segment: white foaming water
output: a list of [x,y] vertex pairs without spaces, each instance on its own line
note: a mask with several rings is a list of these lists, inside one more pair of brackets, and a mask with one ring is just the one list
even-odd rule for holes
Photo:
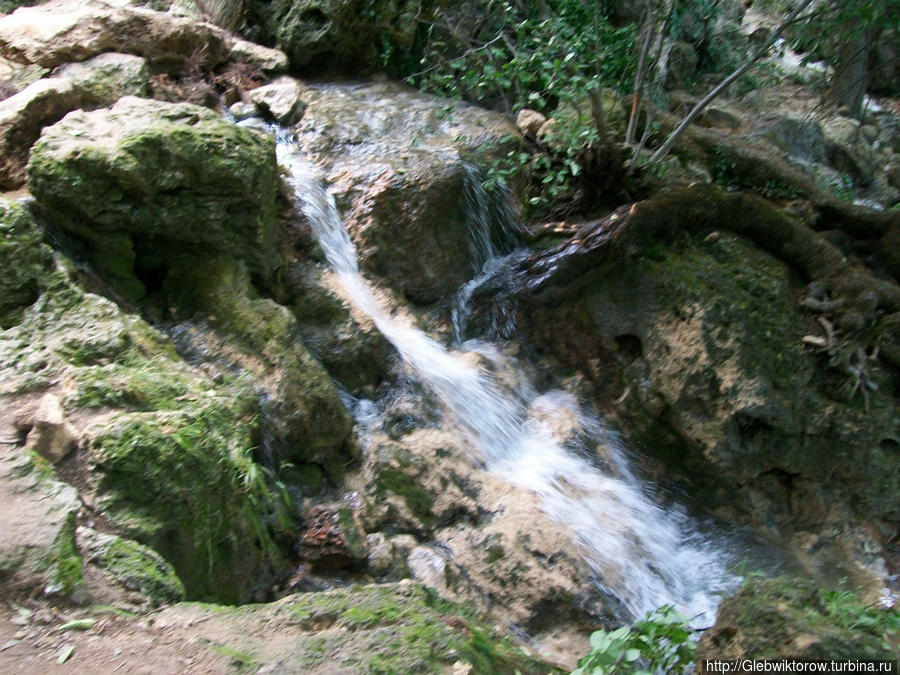
[[614,439],[604,438],[610,472],[606,473],[554,436],[558,420],[574,419],[582,429],[599,429],[599,422],[583,415],[573,397],[558,391],[535,396],[528,385],[511,394],[469,359],[453,354],[419,330],[394,321],[382,307],[359,271],[355,250],[331,196],[327,192],[315,166],[301,158],[298,148],[285,137],[278,137],[278,161],[290,171],[289,183],[301,208],[350,301],[367,313],[427,388],[438,397],[480,453],[487,469],[509,482],[538,495],[546,515],[571,531],[586,561],[598,575],[605,590],[615,595],[634,616],[641,616],[663,604],[673,604],[690,616],[712,618],[720,593],[733,586],[735,579],[726,574],[725,557],[693,532],[684,516],[663,511],[645,494]]

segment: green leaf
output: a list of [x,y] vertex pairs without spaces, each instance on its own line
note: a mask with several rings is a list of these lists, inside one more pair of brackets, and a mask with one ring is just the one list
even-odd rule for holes
[[641,658],[641,653],[639,649],[630,648],[625,653],[625,660],[628,662],[633,662]]
[[610,635],[603,631],[594,631],[590,637],[590,645],[594,651],[605,651],[611,643]]
[[88,618],[77,619],[66,622],[59,626],[58,630],[62,631],[71,630],[87,630],[94,626],[96,622],[96,619]]
[[58,656],[57,661],[58,664],[62,664],[66,662],[71,656],[74,651],[74,646],[70,645],[69,646],[63,647]]

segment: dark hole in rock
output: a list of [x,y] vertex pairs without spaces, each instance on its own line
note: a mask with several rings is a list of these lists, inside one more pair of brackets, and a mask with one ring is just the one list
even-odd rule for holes
[[311,24],[317,27],[321,27],[328,23],[329,19],[319,8],[310,8],[301,14],[301,21],[308,24]]
[[624,334],[615,337],[615,341],[620,352],[630,360],[634,360],[643,356],[643,351],[641,341],[637,336],[630,334]]

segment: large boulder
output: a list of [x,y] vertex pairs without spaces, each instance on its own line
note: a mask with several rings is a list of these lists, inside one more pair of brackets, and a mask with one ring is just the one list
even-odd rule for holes
[[96,0],[80,3],[54,0],[36,7],[23,7],[0,19],[0,55],[21,63],[32,63],[51,68],[64,63],[78,62],[107,51],[124,52],[147,57],[159,68],[181,70],[192,55],[199,54],[204,64],[211,67],[226,60],[230,52],[232,40],[224,30],[195,19],[152,10],[123,2]]
[[173,255],[187,253],[238,258],[246,261],[252,272],[264,279],[271,278],[278,263],[276,251],[276,202],[279,186],[273,139],[250,129],[239,128],[206,109],[187,104],[173,104],[125,96],[111,108],[91,112],[75,111],[44,132],[32,151],[28,171],[28,186],[55,222],[89,243],[95,268],[127,298],[138,299],[146,291],[135,270],[152,269],[163,275]]
[[485,162],[518,134],[513,124],[503,116],[457,102],[441,101],[394,84],[311,86],[305,91],[306,111],[296,130],[300,146],[324,168],[358,249],[362,268],[381,277],[415,303],[427,304],[450,294],[471,277],[483,261],[472,247],[479,237],[498,239],[510,235],[508,222],[501,221],[503,195],[483,193],[475,166]]
[[370,71],[381,67],[381,54],[382,36],[387,34],[395,45],[411,45],[417,30],[416,15],[422,10],[419,4],[403,0],[302,0],[295,2],[280,0],[269,2],[251,0],[245,3],[250,25],[248,36],[256,42],[274,43],[287,54],[293,70],[337,72],[342,71]]
[[30,148],[38,138],[43,128],[59,121],[66,113],[79,108],[87,110],[112,104],[124,95],[147,95],[149,83],[149,73],[144,58],[124,54],[106,53],[82,63],[67,65],[57,71],[53,77],[37,80],[14,95],[0,102],[0,148],[3,152],[0,162],[0,188],[19,188],[24,182]]
[[[742,500],[755,523],[814,533],[819,547],[850,534],[849,517],[896,523],[900,500],[895,399],[896,371],[875,345],[893,344],[892,329],[885,319],[900,310],[900,288],[850,267],[843,255],[822,237],[758,199],[698,187],[622,208],[604,220],[587,225],[570,239],[526,262],[518,296],[520,325],[537,349],[580,369],[594,385],[597,398],[621,417],[634,445],[665,461],[669,478],[690,483],[713,504],[724,505],[729,515]],[[797,275],[814,281],[804,288]],[[869,546],[879,548],[877,534]]]
[[[173,566],[189,597],[235,601],[249,599],[257,587],[266,585],[274,570],[280,570],[285,555],[273,541],[268,514],[290,511],[263,476],[253,454],[263,433],[264,416],[250,377],[236,373],[211,375],[180,360],[170,340],[137,317],[126,313],[108,299],[84,291],[73,281],[74,271],[66,260],[38,242],[45,255],[36,282],[37,298],[24,308],[16,323],[0,333],[0,435],[11,443],[8,451],[22,455],[34,435],[42,432],[41,400],[54,399],[65,420],[77,429],[78,446],[64,461],[87,509],[119,534],[156,550]],[[167,589],[156,589],[168,598],[178,594],[176,583],[164,581],[170,575],[147,554],[135,549],[129,558],[143,570],[157,569]],[[98,564],[114,574],[119,562],[100,552]],[[13,490],[9,494],[21,494],[22,505],[10,512],[31,514],[26,492]],[[120,573],[140,589],[139,569]],[[59,515],[72,514],[69,535],[73,533],[75,505]],[[53,500],[33,498],[49,510]],[[22,538],[9,538],[10,546]]]
[[8,328],[20,320],[23,309],[38,299],[40,278],[51,261],[50,249],[42,245],[43,231],[35,222],[28,210],[20,203],[0,202],[0,328]]

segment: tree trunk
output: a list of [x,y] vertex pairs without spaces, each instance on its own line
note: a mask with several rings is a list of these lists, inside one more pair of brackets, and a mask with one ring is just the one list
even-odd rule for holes
[[864,99],[869,79],[869,62],[870,54],[877,38],[877,30],[869,28],[858,35],[843,42],[840,47],[837,66],[828,92],[825,97],[826,104],[848,108],[850,115],[858,119],[862,116]]

